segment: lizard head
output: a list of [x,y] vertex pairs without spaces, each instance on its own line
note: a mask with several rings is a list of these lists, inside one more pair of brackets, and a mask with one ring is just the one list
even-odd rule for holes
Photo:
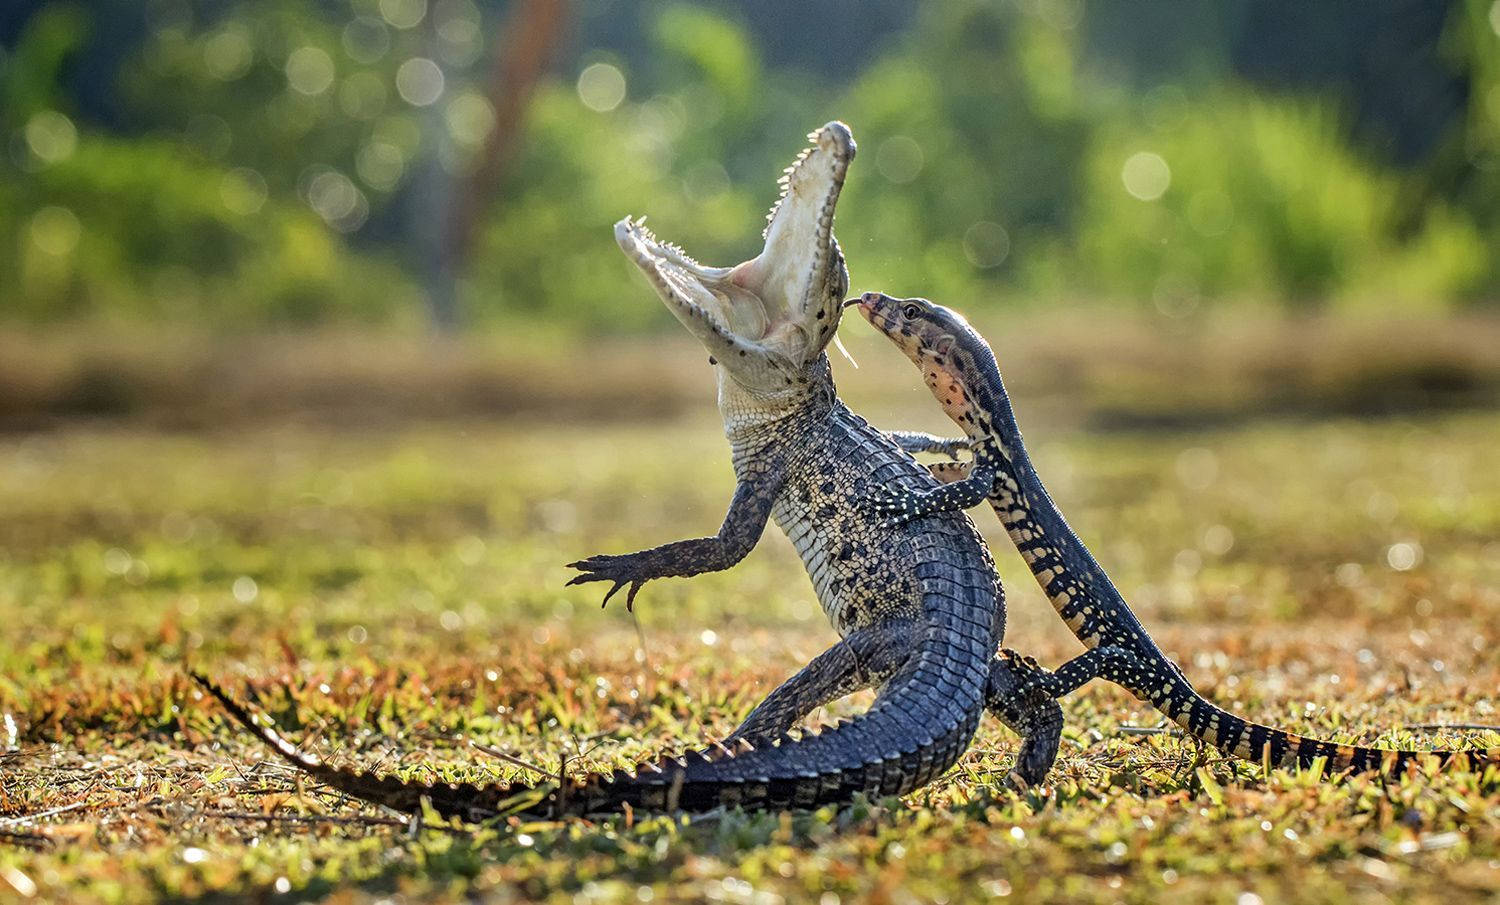
[[963,374],[974,373],[978,357],[989,356],[988,347],[962,315],[946,307],[921,298],[898,299],[878,292],[868,292],[844,304],[856,308],[877,330],[884,334],[922,370],[926,383],[949,416],[962,423],[970,411],[972,401]]
[[658,240],[640,221],[626,218],[615,225],[616,240],[627,256],[636,263],[673,315],[704,345],[720,372],[721,397],[726,378],[753,396],[768,397],[795,393],[836,331],[848,280],[847,268],[832,231],[834,210],[856,147],[848,128],[835,120],[810,135],[811,144],[783,174],[781,196],[771,210],[764,234],[764,248],[756,257],[732,267],[707,267],[696,262],[678,247]]

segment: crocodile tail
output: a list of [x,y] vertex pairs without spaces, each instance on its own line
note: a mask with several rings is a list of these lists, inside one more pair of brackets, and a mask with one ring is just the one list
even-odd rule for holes
[[326,764],[321,759],[302,751],[205,675],[195,672],[189,672],[194,681],[217,700],[234,719],[291,764],[320,782],[353,797],[408,813],[420,812],[424,802],[439,814],[470,819],[507,813],[545,812],[557,793],[556,783],[533,786],[522,784],[424,783]]
[[1425,750],[1385,749],[1324,741],[1246,720],[1220,708],[1203,697],[1184,680],[1173,675],[1158,692],[1143,696],[1191,735],[1227,754],[1249,761],[1276,767],[1295,767],[1320,770],[1323,775],[1330,776],[1348,772],[1394,775],[1434,759],[1446,769],[1480,772],[1491,766],[1500,767],[1500,749],[1448,750]]
[[776,809],[809,808],[847,800],[857,792],[873,796],[904,794],[931,780],[959,758],[977,727],[978,710],[934,736],[908,730],[898,707],[876,707],[868,714],[818,733],[717,744],[676,757],[664,757],[638,765],[633,771],[619,770],[558,782],[536,784],[422,783],[329,765],[299,749],[207,677],[195,672],[189,674],[237,721],[294,766],[320,782],[356,798],[412,814],[425,805],[440,814],[473,820],[512,815],[551,816],[614,812],[632,808],[655,811],[704,811],[727,805]]

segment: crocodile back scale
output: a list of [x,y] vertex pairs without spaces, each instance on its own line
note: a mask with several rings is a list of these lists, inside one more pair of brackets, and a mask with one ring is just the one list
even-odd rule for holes
[[968,476],[930,492],[884,494],[880,508],[904,518],[977,504],[987,498],[1046,596],[1075,635],[1092,651],[1058,670],[1074,688],[1096,675],[1117,682],[1150,703],[1193,736],[1232,756],[1270,765],[1321,766],[1327,772],[1362,771],[1396,772],[1427,757],[1479,769],[1500,762],[1500,750],[1442,751],[1390,750],[1321,741],[1245,720],[1204,699],[1154,641],[1109,578],[1065,520],[1030,461],[993,353],[987,343],[958,313],[923,299],[897,299],[878,293],[870,293],[849,302],[917,364],[942,409],[964,430],[974,457]]

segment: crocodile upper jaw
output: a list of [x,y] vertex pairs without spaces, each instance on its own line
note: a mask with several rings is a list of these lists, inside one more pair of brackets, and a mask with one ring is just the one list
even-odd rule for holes
[[626,218],[615,225],[617,243],[642,271],[675,317],[694,334],[733,380],[744,389],[757,394],[778,393],[797,382],[807,364],[814,360],[835,334],[848,281],[847,271],[832,230],[834,211],[856,146],[847,127],[832,121],[809,136],[812,143],[784,173],[781,196],[769,214],[762,253],[734,267],[709,267],[699,264],[676,246],[658,240],[640,221]]

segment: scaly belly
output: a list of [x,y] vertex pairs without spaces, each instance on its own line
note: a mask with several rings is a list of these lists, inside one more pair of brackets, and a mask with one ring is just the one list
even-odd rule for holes
[[773,508],[772,518],[791,542],[803,562],[821,606],[840,635],[881,619],[922,619],[922,600],[908,527],[887,527],[861,505],[861,497],[851,492],[823,492],[830,484],[845,485],[822,476],[814,482],[792,480]]

